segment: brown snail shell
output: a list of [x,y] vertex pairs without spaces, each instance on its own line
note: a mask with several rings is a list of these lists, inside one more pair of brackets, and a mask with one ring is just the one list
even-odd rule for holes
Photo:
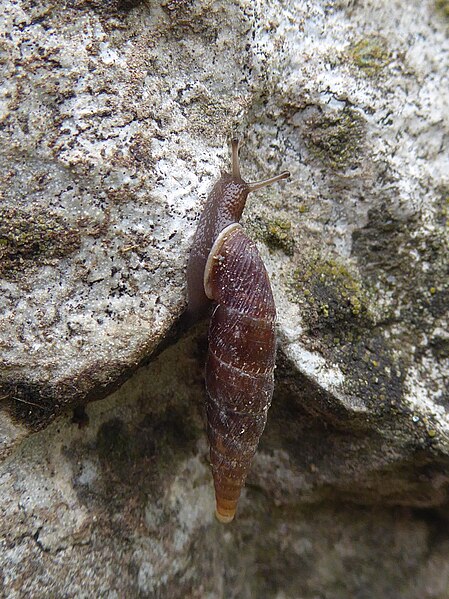
[[241,179],[238,161],[238,143],[233,140],[233,173],[223,175],[212,191],[198,227],[188,266],[189,311],[192,316],[200,315],[209,301],[216,302],[209,326],[209,347],[206,368],[206,381],[207,395],[206,408],[210,455],[216,498],[216,516],[222,522],[230,522],[234,517],[240,495],[261,435],[265,427],[273,393],[276,344],[275,331],[276,310],[268,275],[256,246],[245,234],[238,222],[249,192],[290,176],[286,171],[266,181],[248,184]]
[[206,370],[208,436],[211,448],[210,455],[216,495],[216,514],[219,520],[226,522],[233,520],[237,503],[261,435],[265,426],[273,392],[276,341],[275,336],[276,310],[267,273],[256,247],[239,225],[230,225],[220,236],[220,243],[212,249],[205,274],[205,287],[207,295],[217,303],[211,319],[209,331],[209,347]]

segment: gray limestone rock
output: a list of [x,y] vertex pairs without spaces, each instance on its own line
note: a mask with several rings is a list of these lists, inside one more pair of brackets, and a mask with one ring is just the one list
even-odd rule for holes
[[[447,1],[410,2],[293,0],[278,3],[213,0],[66,0],[3,0],[0,27],[0,440],[0,594],[6,597],[195,597],[448,599],[449,579],[448,495],[449,491],[449,153],[449,26]],[[229,164],[228,140],[236,132],[243,140],[241,155],[244,177],[255,181],[288,167],[292,180],[252,195],[241,223],[257,242],[270,274],[278,310],[279,346],[275,394],[266,429],[234,523],[226,528],[213,521],[213,495],[204,430],[202,369],[207,341],[204,323],[184,332],[176,325],[185,307],[185,266],[197,219],[212,184]]]

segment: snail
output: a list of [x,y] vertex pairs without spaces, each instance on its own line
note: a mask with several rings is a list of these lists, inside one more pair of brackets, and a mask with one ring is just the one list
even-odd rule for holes
[[238,153],[239,147],[238,140],[232,139],[232,173],[223,173],[210,193],[195,234],[187,268],[188,313],[192,321],[204,315],[212,301],[214,305],[209,327],[209,345],[205,375],[207,395],[206,407],[207,429],[210,446],[210,459],[214,481],[217,519],[224,523],[232,521],[235,516],[238,500],[267,419],[267,413],[273,394],[276,345],[275,332],[276,309],[268,275],[255,243],[248,238],[239,222],[248,194],[289,176],[287,170],[269,179],[254,183],[247,183],[241,178]]

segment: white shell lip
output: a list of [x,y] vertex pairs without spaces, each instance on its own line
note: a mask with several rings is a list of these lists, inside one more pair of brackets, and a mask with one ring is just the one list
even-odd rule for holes
[[212,270],[214,259],[220,251],[223,244],[237,229],[243,229],[239,223],[232,223],[223,229],[219,234],[213,244],[207,259],[204,272],[204,288],[206,296],[210,299],[214,299],[212,295],[212,289],[210,283],[210,277]]

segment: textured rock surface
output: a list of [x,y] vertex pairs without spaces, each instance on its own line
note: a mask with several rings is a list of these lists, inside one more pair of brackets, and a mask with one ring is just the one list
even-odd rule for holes
[[[1,201],[0,205],[1,455],[0,583],[4,596],[217,597],[378,597],[447,599],[449,584],[448,490],[449,486],[449,346],[448,325],[449,203],[448,106],[449,26],[446,3],[426,1],[415,10],[406,2],[317,2],[123,1],[14,2],[2,1],[0,128]],[[271,275],[279,313],[279,354],[275,400],[236,523],[224,530],[212,521],[213,501],[202,417],[205,328],[200,326],[139,371],[113,395],[76,412],[76,425],[66,409],[106,395],[162,347],[185,304],[184,269],[195,220],[212,182],[228,164],[227,141],[234,130],[245,138],[241,159],[247,179],[258,179],[288,167],[293,180],[252,197],[243,222],[258,243]]]
[[[378,491],[387,486],[381,476],[371,490],[370,505],[348,501],[329,481],[329,471],[335,466],[346,479],[354,459],[353,436],[307,414],[291,396],[277,395],[258,460],[242,498],[236,522],[223,527],[213,517],[214,500],[202,422],[202,380],[197,358],[204,357],[203,335],[196,333],[162,354],[149,367],[143,368],[114,395],[88,406],[89,424],[81,429],[66,416],[26,440],[1,467],[0,568],[4,597],[68,596],[245,598],[262,597],[330,597],[338,599],[353,597],[421,599],[425,597],[445,598],[449,582],[447,512],[386,505]],[[291,436],[300,421],[303,433],[294,446]],[[285,444],[280,448],[276,428],[285,430]],[[313,459],[317,466],[303,468],[304,459]],[[347,455],[340,461],[345,446]]]

